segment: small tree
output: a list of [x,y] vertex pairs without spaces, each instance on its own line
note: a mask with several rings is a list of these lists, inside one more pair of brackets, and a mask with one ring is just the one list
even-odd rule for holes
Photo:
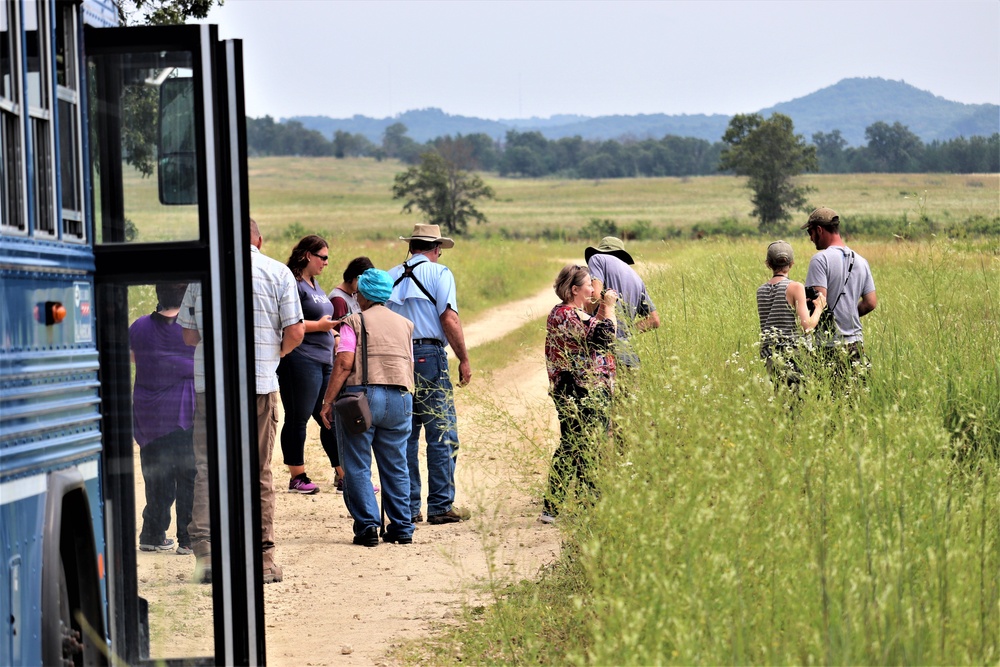
[[494,199],[494,190],[484,183],[479,176],[462,170],[436,152],[430,151],[421,155],[419,164],[396,175],[392,190],[394,199],[406,199],[402,211],[408,213],[415,207],[422,211],[428,223],[440,225],[446,233],[461,235],[467,231],[469,220],[475,220],[476,224],[487,222],[487,217],[475,208],[474,202],[479,199]]
[[733,117],[722,141],[727,144],[720,157],[719,169],[732,171],[738,175],[748,177],[747,187],[752,191],[753,215],[759,219],[759,228],[763,231],[771,231],[783,221],[791,218],[790,209],[802,209],[806,203],[806,195],[812,188],[795,186],[791,179],[804,172],[818,170],[816,146],[808,145],[800,135],[795,135],[792,120],[787,116],[775,113],[767,121],[758,114],[739,114]]

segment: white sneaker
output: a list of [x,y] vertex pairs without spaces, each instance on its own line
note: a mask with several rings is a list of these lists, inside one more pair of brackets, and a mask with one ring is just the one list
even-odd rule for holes
[[556,522],[557,518],[556,516],[544,511],[543,511],[539,517],[539,521],[546,524],[552,524]]

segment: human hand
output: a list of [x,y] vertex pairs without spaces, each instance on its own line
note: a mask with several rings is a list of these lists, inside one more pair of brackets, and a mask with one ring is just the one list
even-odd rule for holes
[[468,385],[472,378],[471,367],[470,361],[461,361],[459,365],[459,386],[463,387]]
[[333,416],[333,403],[326,402],[321,406],[320,417],[325,428],[329,429],[332,428]]
[[609,290],[604,291],[602,295],[601,303],[606,306],[610,307],[614,307],[618,299],[618,294],[613,290]]
[[318,330],[326,332],[330,331],[340,322],[333,320],[331,315],[323,315],[317,322]]
[[820,311],[824,310],[827,304],[826,296],[823,292],[819,292],[814,300],[814,307]]

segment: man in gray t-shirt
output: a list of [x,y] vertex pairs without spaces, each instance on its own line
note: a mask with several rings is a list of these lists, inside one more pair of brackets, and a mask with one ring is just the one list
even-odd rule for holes
[[643,281],[631,266],[634,262],[631,256],[624,248],[624,244],[620,239],[613,237],[605,237],[596,248],[588,247],[585,252],[585,256],[596,296],[604,289],[611,289],[619,295],[618,303],[620,311],[617,333],[619,341],[618,360],[627,367],[635,368],[639,366],[639,360],[629,344],[629,337],[632,332],[643,332],[659,327],[660,317]]
[[830,208],[821,207],[813,211],[803,229],[808,230],[809,236],[818,251],[811,259],[805,283],[807,288],[812,287],[826,296],[828,306],[833,312],[837,330],[822,343],[827,348],[844,348],[851,364],[867,363],[864,359],[862,328],[860,318],[873,311],[877,305],[875,286],[868,262],[854,251],[847,247],[841,237],[839,228],[840,222],[838,214]]

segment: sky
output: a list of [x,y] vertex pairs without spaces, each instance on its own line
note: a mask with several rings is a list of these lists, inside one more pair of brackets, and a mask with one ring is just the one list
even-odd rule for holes
[[243,39],[247,115],[280,118],[303,115],[392,117],[408,110],[436,107],[450,114],[494,119],[545,118],[558,114],[600,115],[749,113],[800,97],[854,76],[900,80],[954,102],[1000,104],[1000,3],[996,0],[855,0],[547,1],[471,1],[227,0],[206,19],[220,26],[220,37]]

